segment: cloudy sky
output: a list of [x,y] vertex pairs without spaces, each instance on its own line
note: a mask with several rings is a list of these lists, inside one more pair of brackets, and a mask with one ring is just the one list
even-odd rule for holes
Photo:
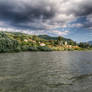
[[92,0],[0,0],[0,30],[5,31],[11,31],[28,33],[33,34],[38,34],[36,35],[43,34],[47,34],[53,36],[62,36],[73,39],[74,40],[79,42],[82,41],[87,41],[92,40]]

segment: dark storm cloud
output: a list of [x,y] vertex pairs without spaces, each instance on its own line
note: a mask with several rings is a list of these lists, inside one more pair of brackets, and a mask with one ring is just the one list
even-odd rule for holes
[[[10,26],[13,26],[17,28],[21,28],[28,29],[26,28],[34,30],[41,29],[39,30],[47,29],[59,26],[59,27],[63,27],[61,26],[65,25],[70,22],[79,17],[84,16],[87,20],[88,16],[92,14],[92,0],[1,0],[0,3],[0,21],[8,22],[6,23]],[[89,19],[84,22],[88,22],[87,23],[83,23],[83,25],[88,24],[89,27],[91,23],[90,21],[89,23],[89,21],[91,17],[89,17]]]
[[[11,2],[8,2],[7,4],[4,2],[0,2],[0,17],[7,19],[10,19],[14,21],[20,21],[18,22],[25,21],[41,18],[46,19],[48,19],[54,16],[55,14],[54,10],[51,10],[49,11],[44,8],[44,6],[42,7],[33,7],[25,5],[23,6],[25,7],[24,10],[19,8],[16,9],[17,5],[18,4],[14,5],[13,3],[13,6]],[[17,10],[14,10],[15,9]]]
[[69,13],[74,13],[75,16],[86,16],[90,14],[92,14],[92,0],[81,0],[81,2],[77,4],[73,5],[72,9],[69,10]]
[[[46,3],[42,3],[38,6],[33,6],[30,1],[30,4],[27,4],[20,1],[21,2],[16,1],[16,3],[10,0],[5,0],[7,1],[0,1],[0,19],[4,20],[9,21],[10,24],[14,25],[20,27],[18,26],[22,27],[23,26],[19,24],[21,23],[25,23],[24,24],[29,22],[31,23],[32,21],[32,23],[36,21],[37,20],[42,20],[40,21],[44,22],[49,19],[53,18],[55,16],[56,10],[55,10],[53,5]],[[22,7],[21,4],[21,3],[23,3]],[[34,29],[36,29],[35,27]]]

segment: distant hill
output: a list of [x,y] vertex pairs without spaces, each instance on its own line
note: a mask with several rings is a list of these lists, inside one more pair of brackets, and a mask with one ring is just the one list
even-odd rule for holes
[[46,35],[39,35],[40,38],[47,40],[57,40],[57,37],[53,37]]
[[[58,38],[59,37],[54,37],[46,35],[39,35],[40,38],[47,40],[57,40]],[[68,41],[68,42],[73,40],[62,37],[63,42],[64,41]]]

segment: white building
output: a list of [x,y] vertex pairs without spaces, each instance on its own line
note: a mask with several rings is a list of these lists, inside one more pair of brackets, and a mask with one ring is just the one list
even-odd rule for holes
[[26,39],[23,40],[26,42],[28,42],[28,40]]
[[65,45],[67,45],[67,41],[65,41]]
[[40,43],[40,46],[46,46],[46,44],[42,43]]

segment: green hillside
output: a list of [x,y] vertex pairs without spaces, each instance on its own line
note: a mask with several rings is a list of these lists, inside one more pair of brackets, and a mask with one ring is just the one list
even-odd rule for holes
[[0,32],[0,52],[11,52],[26,51],[55,51],[70,50],[79,50],[83,47],[84,48],[88,48],[92,47],[92,46],[89,46],[89,44],[86,44],[82,43],[78,44],[72,40],[71,39],[67,39],[63,37],[53,37],[46,35],[38,35],[40,36],[26,34],[22,33],[10,32]]

